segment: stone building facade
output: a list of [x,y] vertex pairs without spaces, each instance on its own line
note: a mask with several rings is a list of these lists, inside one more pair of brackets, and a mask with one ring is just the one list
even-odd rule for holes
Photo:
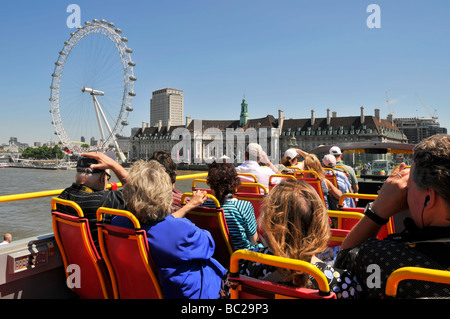
[[[352,116],[338,117],[336,112],[327,111],[323,117],[316,116],[316,112],[312,109],[310,118],[294,119],[286,119],[282,110],[278,110],[278,118],[271,115],[261,118],[252,119],[248,118],[248,105],[244,99],[241,105],[241,115],[239,120],[192,120],[187,116],[184,125],[170,126],[163,126],[161,122],[156,126],[150,126],[145,123],[135,132],[130,141],[130,160],[148,159],[155,150],[170,150],[174,159],[179,163],[204,163],[216,158],[226,155],[236,163],[243,163],[245,146],[250,142],[257,142],[261,144],[273,162],[278,162],[286,149],[294,147],[308,151],[322,145],[338,145],[342,143],[370,141],[375,142],[386,142],[407,143],[407,138],[398,128],[392,120],[381,119],[379,109],[375,109],[374,115],[367,115],[363,106],[358,116]],[[247,123],[242,123],[245,118]]]

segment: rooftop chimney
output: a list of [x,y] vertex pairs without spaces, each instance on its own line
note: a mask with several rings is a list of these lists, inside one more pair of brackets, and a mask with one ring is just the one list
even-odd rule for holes
[[362,125],[365,121],[365,119],[364,108],[365,107],[361,106],[361,120],[360,118]]
[[160,132],[162,127],[162,120],[159,120],[158,123],[158,132]]
[[331,110],[329,109],[327,109],[327,126],[329,126],[331,122]]
[[315,111],[313,110],[311,110],[311,125],[312,127],[315,123]]
[[337,118],[337,112],[335,111],[332,112],[332,117],[335,118]]
[[282,110],[278,110],[278,125],[280,136],[283,128],[284,120],[284,111]]
[[392,125],[394,123],[394,119],[393,114],[388,114],[387,119]]
[[380,115],[380,109],[375,109],[375,117],[376,117],[379,122],[381,118]]

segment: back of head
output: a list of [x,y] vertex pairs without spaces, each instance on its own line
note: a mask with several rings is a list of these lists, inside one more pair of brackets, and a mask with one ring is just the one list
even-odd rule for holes
[[334,168],[336,165],[336,157],[330,154],[328,154],[323,157],[322,162],[324,166],[330,168]]
[[294,159],[298,157],[299,155],[296,150],[291,148],[285,151],[284,155],[281,160],[281,164],[285,165],[286,166],[291,166]]
[[127,182],[123,187],[123,191],[124,197],[128,210],[134,214],[141,223],[147,224],[164,219],[170,212],[173,198],[172,195],[172,184],[170,179],[163,166],[158,162],[153,160],[148,162],[141,160],[132,165],[128,173]]
[[207,182],[210,187],[214,192],[216,197],[220,203],[224,202],[226,195],[235,193],[236,189],[240,184],[240,179],[237,174],[236,170],[233,164],[229,163],[216,163],[215,161],[208,165],[208,171]]
[[150,159],[151,160],[155,160],[164,166],[171,179],[173,185],[176,181],[176,172],[177,166],[173,160],[172,159],[171,154],[169,151],[159,150],[160,151],[155,151]]
[[89,168],[93,164],[98,164],[98,160],[85,156],[81,156],[77,161],[76,169],[77,173],[75,179],[76,183],[83,184],[93,189],[99,190],[103,190],[105,188],[105,184],[100,179],[100,174],[106,171],[103,170],[93,169]]
[[[283,257],[298,259],[310,262],[312,257],[326,249],[330,234],[327,211],[316,191],[309,185],[302,181],[291,179],[287,179],[274,187],[264,201],[263,208],[258,223],[265,232],[267,241],[269,246],[275,255]],[[304,286],[308,277],[303,274],[287,270],[286,275],[291,282],[298,286]]]
[[245,154],[247,160],[255,161],[259,161],[259,160],[263,153],[263,149],[262,148],[259,144],[255,143],[251,143],[247,146]]
[[415,146],[414,150],[413,159],[414,167],[413,165],[412,176],[414,181],[419,188],[423,189],[429,187],[435,190],[445,201],[450,208],[450,189],[448,185],[450,185],[450,135],[437,134],[425,139]]
[[323,168],[320,161],[315,154],[309,154],[305,157],[304,164],[304,169],[307,170],[312,170],[318,173],[320,175],[318,176],[323,176],[324,172]]
[[337,146],[334,146],[330,148],[329,153],[330,154],[336,156],[334,157],[338,157],[343,154],[342,153],[341,149]]

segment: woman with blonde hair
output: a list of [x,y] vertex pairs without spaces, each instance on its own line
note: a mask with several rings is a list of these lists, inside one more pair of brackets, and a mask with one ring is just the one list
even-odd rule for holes
[[338,210],[338,203],[339,199],[343,192],[338,188],[334,186],[332,182],[325,178],[324,170],[320,161],[315,154],[309,154],[305,157],[304,164],[304,170],[311,170],[317,173],[322,184],[323,193],[327,207],[327,209],[334,210]]
[[[319,260],[316,256],[325,250],[330,237],[330,232],[327,212],[316,191],[309,185],[301,180],[287,179],[274,187],[266,198],[258,222],[264,232],[268,247],[259,252],[287,258],[302,260],[313,264],[323,272],[328,279],[331,290],[335,292],[338,298],[355,298],[360,287],[351,274],[346,271],[337,269]],[[245,261],[240,264],[241,273],[252,277],[299,287],[317,289],[317,283],[305,273],[292,270],[280,269],[275,267],[249,261]]]
[[[141,224],[142,229],[146,229],[149,249],[158,271],[164,298],[218,299],[221,282],[225,269],[212,256],[216,247],[211,235],[208,231],[199,228],[187,219],[183,218],[188,211],[201,204],[206,200],[205,192],[201,191],[195,192],[193,198],[182,208],[171,215],[172,199],[172,183],[164,167],[154,159],[150,161],[137,161],[130,169],[128,173],[128,181],[123,188],[123,193],[128,210],[134,214]],[[127,218],[119,216],[113,218],[111,223],[116,226],[127,227],[133,227]]]

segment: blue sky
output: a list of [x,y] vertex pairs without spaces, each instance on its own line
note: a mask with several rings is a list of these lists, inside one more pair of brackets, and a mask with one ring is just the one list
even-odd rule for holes
[[[0,143],[6,143],[12,135],[25,143],[44,142],[57,139],[51,121],[49,94],[53,68],[63,44],[74,30],[67,27],[66,21],[70,14],[65,10],[71,2],[81,7],[81,22],[96,18],[114,22],[129,40],[128,44],[134,51],[137,96],[133,100],[134,111],[129,116],[130,127],[140,126],[142,121],[149,122],[151,92],[164,87],[184,89],[185,115],[197,119],[238,119],[243,95],[247,99],[251,119],[271,114],[276,116],[279,108],[283,110],[286,118],[304,118],[310,116],[311,109],[315,109],[317,117],[325,117],[327,107],[341,116],[359,115],[361,105],[365,107],[366,114],[372,115],[375,108],[380,108],[384,119],[390,111],[385,101],[388,90],[392,110],[397,117],[429,117],[430,115],[416,95],[418,93],[433,114],[435,109],[441,125],[450,128],[450,46],[450,2],[443,0],[388,0],[307,0],[185,0],[107,1],[17,0],[2,3],[0,10],[0,25],[2,32],[2,48],[0,52],[0,104],[1,114]],[[368,29],[366,21],[370,14],[365,9],[372,3],[378,4],[381,10],[381,28]]]

